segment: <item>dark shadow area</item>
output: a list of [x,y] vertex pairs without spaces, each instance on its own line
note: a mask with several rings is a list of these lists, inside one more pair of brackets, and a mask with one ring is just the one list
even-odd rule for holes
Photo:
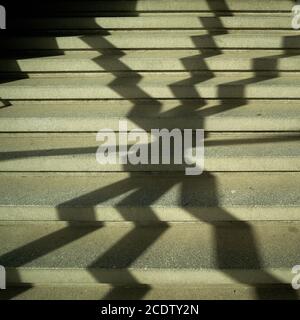
[[[167,223],[159,221],[151,207],[153,203],[176,184],[181,184],[181,198],[182,206],[187,207],[190,197],[202,197],[201,192],[203,188],[201,176],[192,182],[183,175],[164,184],[163,189],[150,188],[141,181],[138,185],[129,178],[105,189],[97,190],[59,205],[57,209],[60,218],[64,221],[67,215],[65,208],[77,205],[91,198],[95,207],[110,198],[124,194],[131,190],[131,194],[118,204],[119,213],[126,220],[131,220],[125,205],[133,199],[144,198],[147,193],[147,200],[144,204],[149,220],[159,223],[159,227],[151,229],[152,233],[140,242],[140,224],[133,222],[136,226],[89,266],[88,270],[100,268],[110,259],[123,261],[119,267],[125,270],[124,277],[132,284],[140,285],[128,269],[142,254],[162,236],[169,227]],[[251,225],[246,222],[238,220],[228,212],[220,209],[218,221],[231,221],[230,227],[210,222],[214,229],[214,239],[216,246],[215,260],[217,268],[225,272],[237,282],[248,285],[254,285],[242,277],[237,277],[235,272],[230,273],[230,269],[264,269]],[[131,96],[122,85],[123,79],[117,70],[121,70],[130,73],[130,87],[134,95],[146,100],[151,104],[151,116],[162,116],[162,103],[138,87],[142,77],[138,72],[131,69],[120,60],[127,54],[121,49],[116,47],[102,36],[109,35],[109,31],[95,25],[100,38],[92,41],[88,36],[80,37],[90,48],[99,52],[99,56],[94,61],[106,71],[114,75],[115,79],[108,86],[124,99],[129,100],[133,106],[127,118],[136,120],[140,110],[139,102]],[[201,48],[203,44],[216,50],[208,52],[199,51],[199,55],[182,59],[182,63],[185,67],[186,71],[190,71],[190,66],[195,64],[195,58],[201,69],[207,69],[204,76],[191,72],[190,78],[186,80],[172,84],[170,88],[175,98],[179,101],[179,105],[171,113],[181,112],[186,107],[186,103],[182,96],[179,86],[185,85],[189,88],[185,93],[187,97],[195,97],[195,104],[189,105],[190,111],[197,114],[206,103],[205,97],[200,97],[195,86],[215,77],[214,71],[210,70],[205,62],[206,58],[222,54],[222,49],[218,48],[214,40],[215,35],[223,35],[227,33],[219,19],[218,30],[212,30],[208,35],[191,37],[196,49]],[[17,267],[22,266],[44,255],[85,236],[91,232],[98,230],[102,225],[98,224],[93,227],[78,226],[71,223],[59,231],[32,242],[2,256],[0,260],[4,265]],[[251,84],[277,77],[278,59],[294,55],[288,51],[284,54],[274,56],[266,68],[275,71],[268,77],[262,77],[258,74],[241,81],[228,82],[218,87],[218,98],[221,102],[219,106],[209,111],[212,115],[220,110],[237,108],[247,103],[246,86]],[[70,148],[72,149],[52,150],[26,151],[22,153],[8,152],[0,156],[0,160],[14,159],[17,155],[23,157],[82,154],[95,152],[94,148]],[[91,5],[90,14],[110,15],[111,10],[115,15],[119,9],[123,14],[133,16],[138,14],[136,10],[136,1],[123,2],[124,7],[115,7],[113,1],[106,1],[103,9],[97,2]],[[217,184],[213,174],[207,174],[210,178],[205,187],[207,191],[213,197],[213,201],[217,206],[218,200]],[[58,48],[54,37],[36,42],[34,46],[44,45],[51,49],[53,54],[64,53]],[[224,11],[229,11],[225,0],[209,2],[211,12]],[[228,104],[226,89],[229,83],[235,86],[236,94],[239,98],[235,104],[232,99]],[[299,137],[273,137],[262,142],[295,140]],[[267,296],[258,283],[255,287],[257,298],[262,299]],[[256,143],[262,139],[248,139],[243,142],[239,141],[228,141],[223,144]],[[141,299],[150,290],[150,286],[145,286],[134,298]],[[298,36],[285,38],[284,46],[289,47],[293,41],[300,40]],[[104,298],[109,299],[117,298],[119,288],[115,288]],[[91,209],[85,212],[90,221],[96,220],[95,212]],[[14,72],[20,72],[17,62],[11,61],[9,68]],[[253,70],[261,69],[261,59],[253,60]],[[280,281],[271,275],[264,274],[272,283],[281,285]],[[57,7],[57,14],[67,14],[62,4]],[[291,289],[286,293],[288,298],[296,298],[296,292]],[[94,278],[100,282],[106,282],[108,279],[102,278],[95,271]],[[40,50],[35,57],[35,52],[28,52],[28,58],[43,56]],[[68,11],[68,15],[78,11],[80,7],[76,6]],[[113,51],[111,62],[107,60],[108,49]],[[209,25],[209,21],[200,17],[201,23]],[[123,171],[130,171],[133,167],[125,165]],[[217,145],[219,142],[209,142],[207,146]],[[205,123],[199,121],[199,128],[204,128]],[[110,70],[112,63],[117,71]],[[206,220],[196,215],[200,222]],[[143,124],[136,121],[137,125],[143,127]],[[9,106],[10,102],[6,100],[5,104]]]

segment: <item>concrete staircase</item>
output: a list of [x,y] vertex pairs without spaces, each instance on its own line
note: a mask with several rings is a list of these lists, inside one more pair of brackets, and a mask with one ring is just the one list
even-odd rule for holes
[[[300,32],[291,29],[291,10],[296,1],[289,0],[160,0],[118,1],[41,1],[35,4],[35,11],[19,11],[11,20],[6,34],[1,35],[0,83],[0,262],[7,270],[8,290],[0,292],[0,297],[6,299],[110,299],[117,298],[226,299],[299,298],[300,292],[291,288],[292,267],[300,262]],[[97,147],[96,132],[106,127],[118,130],[118,120],[128,120],[129,128],[142,128],[148,131],[152,128],[202,128],[206,129],[205,174],[198,176],[186,176],[179,166],[152,165],[136,166],[113,165],[101,166],[94,160]]]

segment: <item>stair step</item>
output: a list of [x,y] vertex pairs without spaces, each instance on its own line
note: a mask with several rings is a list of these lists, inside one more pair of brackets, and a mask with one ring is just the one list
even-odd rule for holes
[[291,15],[282,13],[274,15],[274,13],[270,14],[241,14],[233,16],[217,16],[213,13],[197,13],[193,14],[172,14],[174,15],[155,14],[148,16],[124,17],[86,17],[82,18],[78,17],[46,18],[33,18],[29,19],[24,18],[11,21],[11,30],[18,29],[21,25],[23,29],[34,29],[50,31],[51,30],[61,30],[70,29],[79,30],[83,29],[85,33],[92,29],[221,29],[225,28],[232,29],[291,29]]
[[153,287],[145,286],[114,286],[103,284],[92,284],[52,285],[50,284],[46,286],[14,286],[0,291],[0,300],[71,300],[138,300],[142,299],[147,300],[253,300],[258,298],[265,299],[279,300],[294,299],[300,299],[300,295],[299,290],[291,293],[290,285],[267,285],[254,287],[245,285],[212,285],[190,286],[157,286]]
[[184,30],[168,31],[161,30],[153,31],[125,31],[94,31],[95,35],[52,36],[36,37],[24,36],[4,36],[2,39],[2,45],[5,50],[18,50],[49,49],[53,50],[58,49],[64,50],[103,49],[115,49],[120,52],[123,49],[184,49],[207,48],[214,48],[219,50],[223,48],[242,49],[300,49],[300,33],[294,30],[288,31],[260,31],[246,30],[240,31],[230,30],[222,32],[218,31],[193,30],[189,31]]
[[121,54],[112,54],[114,53],[102,54],[99,52],[82,51],[77,53],[56,55],[52,56],[50,52],[48,57],[46,52],[43,57],[37,54],[20,58],[16,57],[0,59],[0,72],[89,72],[138,71],[186,71],[191,70],[195,71],[199,70],[254,71],[300,71],[300,51],[296,52],[278,52],[277,50],[267,51],[253,50],[255,51],[241,51],[218,53],[212,50],[208,51],[196,50],[181,50],[177,51],[165,50],[148,50],[146,51],[128,51]]
[[0,249],[0,264],[6,267],[8,284],[28,283],[39,284],[100,283],[123,285],[147,284],[152,285],[169,285],[232,284],[244,284],[248,285],[263,284],[290,284],[293,276],[291,268],[299,263],[300,222],[271,222],[202,224],[182,224],[141,227],[121,225],[101,227],[82,226],[78,227],[62,224],[27,224],[23,222],[0,226],[0,237],[2,245]]
[[1,222],[8,221],[86,221],[92,223],[96,221],[109,222],[132,221],[145,224],[167,221],[169,222],[188,221],[192,222],[282,220],[299,221],[300,200],[299,196],[300,172],[272,173],[207,173],[197,177],[186,176],[176,173],[59,173],[0,173],[0,184],[6,187],[0,190],[0,218]]
[[[1,171],[183,171],[188,166],[173,164],[146,165],[99,164],[96,160],[96,152],[101,143],[96,141],[96,134],[71,133],[67,134],[24,134],[0,134],[0,151]],[[229,133],[210,133],[206,139],[205,144],[205,171],[300,171],[300,135],[296,133],[283,134],[269,133],[260,134],[248,133],[241,134]],[[173,154],[171,150],[171,163],[173,158]]]
[[[0,265],[6,268],[8,290],[0,290],[0,299],[223,299],[300,298],[299,293],[290,286],[295,276],[291,269],[299,263],[300,209],[300,33],[292,27],[294,0],[145,0],[85,1],[69,0],[18,3],[12,0],[5,7],[10,16],[10,24],[1,39],[0,68],[0,186]],[[204,173],[190,177],[186,169],[196,165],[173,165],[176,141],[171,143],[171,164],[98,164],[95,155],[102,142],[97,140],[97,132],[106,128],[116,132],[117,158],[120,146],[119,137],[136,128],[148,131],[148,158],[150,158],[151,129],[205,129]],[[128,128],[119,129],[120,120],[127,121]],[[129,148],[139,141],[129,141]]]
[[122,100],[118,101],[112,100],[100,100],[98,101],[46,101],[42,102],[34,101],[16,101],[5,104],[5,100],[0,107],[0,132],[27,132],[68,131],[77,132],[82,131],[87,132],[91,131],[95,132],[103,128],[110,128],[118,132],[120,120],[127,120],[129,130],[140,128],[149,131],[154,127],[171,129],[176,128],[184,129],[188,128],[193,129],[202,128],[209,131],[300,131],[300,102],[296,100],[205,100],[158,100],[154,101],[148,100],[140,100],[134,101]]
[[300,98],[300,77],[294,73],[289,76],[276,76],[276,74],[264,75],[260,76],[255,74],[239,73],[235,74],[221,73],[217,76],[210,73],[205,74],[197,73],[193,74],[187,73],[167,73],[163,74],[139,73],[131,76],[125,75],[104,74],[96,76],[91,76],[87,77],[83,75],[74,77],[57,77],[43,78],[21,79],[2,83],[0,89],[0,97],[5,100],[24,99],[138,99],[158,99],[169,98],[173,99],[188,98],[211,98],[215,99],[226,98],[236,98],[245,99],[249,98],[276,99],[293,99]]

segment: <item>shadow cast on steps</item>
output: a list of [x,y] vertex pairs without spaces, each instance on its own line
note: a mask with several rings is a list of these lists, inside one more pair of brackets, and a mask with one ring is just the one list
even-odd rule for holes
[[[68,226],[57,233],[51,234],[26,245],[6,254],[0,258],[0,262],[8,263],[17,259],[19,267],[23,265],[78,239],[87,235],[87,230],[83,227],[75,237],[72,228],[72,223]],[[142,244],[139,243],[138,225],[129,233],[119,241],[104,254],[94,261],[95,262],[89,267],[94,268],[101,265],[104,260],[122,252],[127,256],[126,268],[128,267],[146,250],[160,238],[169,226],[163,224],[163,228],[159,228]],[[228,230],[219,227],[212,223],[215,231],[216,253],[216,261],[217,265],[220,270],[227,269],[232,267],[232,261],[228,252],[234,252],[239,254],[235,248],[236,243],[240,241],[240,233],[232,231],[228,234]],[[230,220],[243,224],[243,245],[247,252],[247,257],[241,252],[240,259],[246,262],[250,256],[251,260],[250,268],[257,269],[262,267],[261,259],[251,227],[247,222],[238,221],[227,212],[223,211],[219,219]],[[114,47],[111,43],[107,42],[105,46],[116,51],[115,64],[120,66],[120,69],[130,71],[134,77],[136,83],[131,83],[133,90],[135,90],[137,95],[145,99],[150,100],[153,108],[153,114],[159,115],[161,111],[161,105],[159,101],[151,97],[140,89],[138,85],[142,78],[138,73],[130,69],[119,60],[125,53],[120,49]],[[120,183],[122,184],[117,186],[110,186],[112,198],[116,188],[118,193],[124,193],[134,189],[133,196],[138,197],[140,193],[144,193],[145,185],[132,185],[130,178]],[[125,99],[132,101],[133,105],[132,111],[128,114],[128,118],[134,117],[136,110],[136,101],[128,96],[127,92],[118,86],[120,79],[117,77],[109,86]],[[244,89],[247,84],[254,83],[261,80],[257,77],[252,77],[242,82],[234,83],[239,86],[238,93],[241,99],[245,96]],[[224,11],[228,10],[225,0],[215,2],[209,2],[211,11],[215,12],[220,10]],[[62,204],[57,209],[58,213],[62,220],[64,220],[64,207],[78,202],[89,195],[83,195],[83,196]],[[155,213],[150,209],[150,205],[163,194],[154,192],[150,195],[148,213],[155,221]],[[191,83],[196,84],[204,80],[192,75],[189,81],[191,95],[196,97],[198,95],[195,91]],[[207,187],[214,195],[216,203],[218,202],[218,197],[216,185],[213,175],[211,175],[211,182]],[[175,181],[182,184],[182,198],[186,198],[185,192],[191,188],[186,185],[184,178]],[[126,10],[134,14],[136,6],[136,1],[129,1]],[[170,86],[173,92],[175,98],[182,98],[175,83]],[[140,283],[128,271],[127,276],[128,280],[137,285]],[[257,297],[261,299],[265,297],[259,286],[255,287]],[[106,297],[107,299],[116,297],[117,289],[113,289]],[[96,62],[109,72],[114,73],[98,58]],[[196,49],[202,41],[201,37],[193,37]],[[83,36],[81,41],[85,41],[92,49],[96,45]],[[150,288],[146,286],[144,291],[140,292],[136,299],[142,298]],[[90,220],[96,220],[94,211],[91,210],[85,213],[90,216]],[[251,285],[243,277],[233,279],[241,283]],[[225,87],[220,86],[218,93],[221,99],[224,95]],[[280,284],[279,280],[270,275],[266,275],[273,283]],[[199,64],[203,66],[205,55],[199,54]],[[216,48],[212,37],[206,36],[206,40],[211,41],[211,45]],[[290,299],[296,297],[295,292],[290,289],[289,294]],[[189,64],[189,58],[182,60],[184,65],[188,68]],[[120,214],[126,219],[126,211],[120,210]],[[173,186],[174,184],[166,185],[165,192]],[[206,79],[214,77],[212,70]],[[97,273],[94,278],[104,283],[106,279],[97,279]],[[240,102],[230,107],[233,108],[240,106]],[[254,67],[259,65],[259,60],[254,62]],[[222,53],[217,48],[215,55]],[[105,200],[101,198],[95,205],[100,203]],[[235,275],[228,273],[229,276],[236,277]],[[198,127],[204,127],[202,122]],[[75,153],[81,150],[71,150]],[[101,190],[97,190],[92,193],[101,192]],[[293,39],[288,39],[286,45],[290,41]],[[18,71],[18,66],[16,63],[16,71]],[[129,169],[126,165],[124,171]],[[274,61],[274,69],[277,65]],[[221,30],[220,33],[227,33]],[[219,27],[222,28],[221,21]],[[93,229],[97,230],[99,226]]]

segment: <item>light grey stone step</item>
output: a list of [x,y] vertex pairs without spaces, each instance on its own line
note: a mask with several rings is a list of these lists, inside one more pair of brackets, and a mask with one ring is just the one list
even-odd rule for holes
[[133,76],[123,75],[104,74],[96,76],[88,76],[80,75],[69,77],[61,77],[35,78],[4,81],[0,86],[0,97],[5,100],[23,99],[21,100],[46,99],[135,99],[151,99],[155,104],[157,99],[161,99],[166,98],[170,99],[193,98],[211,98],[215,99],[226,98],[235,98],[246,99],[255,98],[272,99],[276,98],[287,99],[300,98],[300,77],[296,74],[281,76],[276,76],[275,74],[260,76],[254,74],[240,73],[234,74],[222,73],[217,76],[210,74],[202,74],[178,73],[174,74],[170,73],[162,74],[141,73]]
[[114,286],[102,284],[96,284],[50,285],[44,286],[16,286],[10,287],[5,290],[0,291],[0,299],[7,300],[108,300],[112,299],[121,300],[138,300],[142,299],[147,300],[223,300],[238,300],[273,299],[300,299],[300,291],[291,292],[290,285],[269,285],[259,286],[257,291],[254,286],[243,285],[219,285],[181,286],[157,286],[153,287],[143,286]]
[[110,128],[117,131],[119,127],[119,120],[127,120],[129,130],[139,128],[149,131],[153,126],[157,128],[180,129],[190,128],[194,129],[201,128],[210,131],[300,131],[300,103],[296,100],[216,100],[159,100],[155,101],[147,100],[127,101],[102,100],[98,101],[46,101],[42,102],[34,101],[17,101],[11,102],[5,108],[5,101],[0,108],[0,132],[28,132],[59,131],[63,132],[70,131],[74,132],[85,131],[97,131],[102,128]]
[[194,177],[173,173],[134,173],[0,173],[0,184],[5,187],[0,189],[0,221],[56,221],[121,222],[132,221],[146,224],[161,221],[174,222],[178,221],[203,222],[226,221],[272,221],[279,220],[300,221],[300,199],[299,195],[300,173],[295,172],[279,173],[238,173],[222,173],[204,174],[200,176]]
[[[22,36],[4,36],[1,42],[2,48],[0,98],[0,132],[0,153],[0,264],[6,267],[9,290],[0,294],[0,298],[46,299],[81,298],[174,298],[189,299],[261,298],[272,297],[299,298],[299,293],[290,287],[294,277],[292,267],[299,264],[300,222],[299,218],[300,152],[299,117],[300,81],[299,65],[300,33],[291,29],[291,9],[296,2],[290,0],[242,1],[154,0],[124,1],[81,1],[38,4],[46,16],[56,15],[61,18],[30,21],[24,27]],[[205,142],[205,171],[211,171],[196,177],[184,176],[184,166],[161,166],[99,165],[96,161],[96,131],[106,127],[117,130],[118,120],[129,118],[129,128],[202,128],[212,131],[227,131],[207,134]],[[41,30],[39,36],[24,36],[35,23]],[[261,133],[232,133],[228,131],[273,131],[278,132]],[[132,17],[113,18],[109,15],[127,15]],[[52,22],[51,30],[44,29]],[[15,76],[29,78],[17,80]]]
[[22,58],[14,57],[0,59],[0,71],[3,72],[69,72],[105,72],[124,71],[128,72],[141,71],[187,71],[191,70],[196,71],[202,70],[217,71],[271,71],[280,73],[280,71],[300,71],[300,52],[292,51],[285,52],[276,50],[230,51],[226,51],[221,54],[211,50],[162,50],[128,51],[124,52],[120,55],[111,53],[103,54],[101,52],[89,51],[83,51],[54,55],[49,52],[41,55],[35,54],[29,55]]
[[233,16],[220,16],[216,17],[214,13],[176,14],[157,14],[153,13],[152,15],[121,17],[116,16],[112,17],[73,17],[51,18],[43,18],[19,19],[11,21],[11,28],[22,26],[24,29],[41,30],[49,31],[52,30],[64,30],[68,29],[79,30],[83,30],[87,34],[89,30],[112,29],[224,29],[222,28],[232,29],[291,29],[291,15],[281,13],[257,14],[240,14]]
[[258,31],[248,30],[238,31],[230,30],[219,33],[219,31],[214,32],[199,30],[173,30],[165,31],[161,30],[135,31],[103,31],[93,35],[53,36],[8,36],[2,38],[2,45],[5,50],[30,50],[34,49],[53,50],[57,49],[64,50],[85,50],[108,49],[122,50],[123,49],[194,49],[198,48],[235,49],[300,49],[300,36],[298,31],[290,29],[292,31]]
[[[115,164],[99,164],[96,160],[96,152],[102,143],[96,140],[96,133],[42,134],[24,134],[0,134],[0,153],[1,171],[126,171],[182,171],[186,169],[186,164],[180,165],[167,164],[151,165],[124,165],[119,163]],[[259,134],[249,133],[240,134],[228,133],[210,133],[206,139],[205,144],[205,159],[204,170],[209,171],[300,171],[300,150],[299,146],[300,140],[299,133],[264,133]],[[173,159],[173,151],[171,150],[171,159]]]
[[[290,284],[295,275],[291,271],[299,262],[300,223],[279,222],[232,223],[210,224],[179,224],[171,226],[165,225],[150,227],[126,226],[109,226],[103,227],[75,226],[50,224],[22,224],[1,225],[0,230],[1,247],[0,252],[0,264],[6,267],[8,284],[29,283],[34,284],[105,283],[115,285],[130,285],[147,284],[152,286],[159,285],[230,285],[242,284],[247,285],[276,284]],[[294,289],[290,288],[290,292],[295,294]]]

